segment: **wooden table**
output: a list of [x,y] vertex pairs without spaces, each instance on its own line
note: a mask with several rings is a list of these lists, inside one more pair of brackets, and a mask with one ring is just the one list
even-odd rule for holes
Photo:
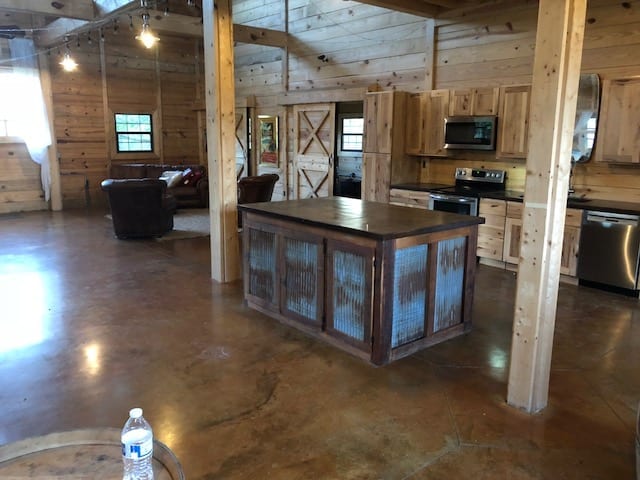
[[244,294],[249,306],[344,349],[377,365],[383,365],[434,344],[461,334],[470,329],[475,269],[478,224],[484,223],[484,218],[404,207],[340,197],[239,205],[243,218],[243,242]]
[[[82,479],[121,480],[123,473],[122,451],[120,441],[121,429],[111,428],[96,428],[54,433],[7,444],[0,447],[0,479],[36,479],[77,480]],[[167,446],[154,439],[153,462],[154,480],[184,480],[184,474],[179,461]]]

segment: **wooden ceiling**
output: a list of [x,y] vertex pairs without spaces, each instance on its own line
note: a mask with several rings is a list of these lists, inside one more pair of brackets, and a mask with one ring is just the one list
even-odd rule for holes
[[[140,24],[141,0],[0,0],[0,37],[25,36],[33,37],[39,46],[48,46],[63,43],[65,35],[79,35],[93,29],[112,25],[116,22],[133,23],[137,28]],[[201,35],[201,0],[147,0],[150,15],[155,29],[161,32],[189,35]],[[359,2],[428,18],[449,18],[496,6],[506,0],[361,0]]]

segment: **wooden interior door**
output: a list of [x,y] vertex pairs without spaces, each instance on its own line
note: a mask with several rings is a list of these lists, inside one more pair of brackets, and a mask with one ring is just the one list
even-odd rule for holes
[[236,108],[235,119],[235,134],[236,146],[235,150],[236,168],[236,174],[237,180],[248,175],[249,163],[248,135],[247,108]]
[[295,105],[293,111],[295,136],[294,151],[294,199],[325,197],[333,195],[335,124],[335,103],[319,104]]

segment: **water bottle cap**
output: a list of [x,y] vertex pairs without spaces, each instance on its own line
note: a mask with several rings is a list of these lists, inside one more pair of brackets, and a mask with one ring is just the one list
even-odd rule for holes
[[139,418],[142,416],[143,412],[142,408],[134,408],[129,411],[130,418]]

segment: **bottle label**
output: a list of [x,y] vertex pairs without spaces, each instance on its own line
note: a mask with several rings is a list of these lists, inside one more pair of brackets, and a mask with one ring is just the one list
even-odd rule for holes
[[144,458],[152,454],[153,448],[153,439],[150,439],[142,443],[132,444],[122,443],[122,453],[123,457],[127,458],[136,459]]

